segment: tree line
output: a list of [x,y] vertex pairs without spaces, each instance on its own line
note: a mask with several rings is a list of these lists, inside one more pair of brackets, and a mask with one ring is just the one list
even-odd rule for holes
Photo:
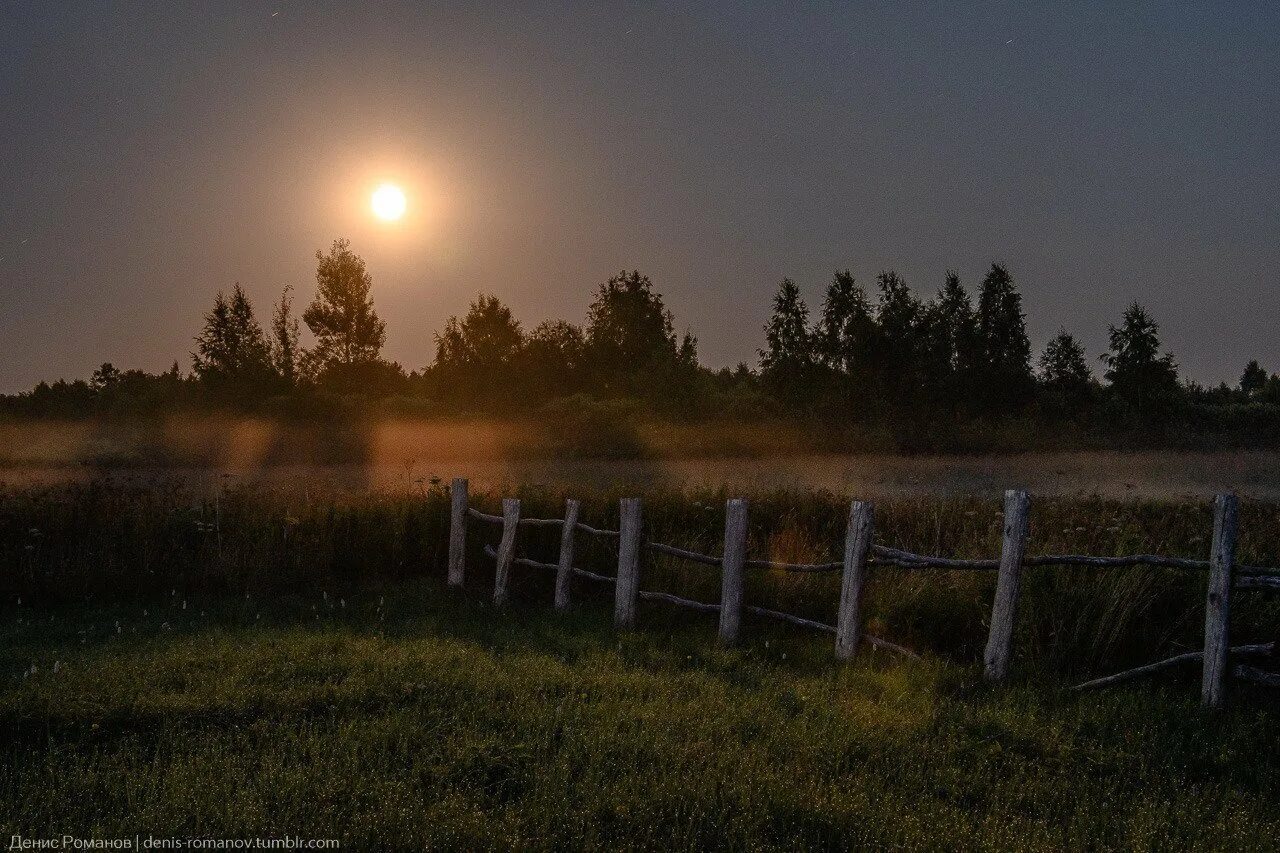
[[[1047,425],[1084,443],[1135,436],[1146,442],[1202,439],[1239,444],[1265,444],[1280,425],[1280,378],[1251,360],[1235,387],[1205,388],[1180,379],[1175,358],[1162,347],[1158,325],[1144,307],[1134,302],[1108,331],[1109,344],[1096,375],[1080,341],[1063,329],[1033,358],[1020,292],[1008,268],[992,263],[972,297],[955,272],[948,270],[936,295],[923,299],[894,270],[880,271],[869,291],[847,270],[835,272],[813,317],[794,280],[783,279],[775,293],[757,364],[713,371],[699,364],[695,336],[677,332],[674,317],[647,275],[623,270],[595,288],[582,325],[549,319],[529,329],[494,295],[480,294],[462,317],[450,317],[435,335],[433,363],[411,372],[381,356],[387,330],[373,304],[371,274],[347,240],[316,253],[315,293],[299,317],[292,286],[285,287],[264,325],[240,284],[216,295],[195,339],[188,372],[175,365],[160,375],[102,365],[88,381],[41,383],[31,392],[0,398],[0,411],[25,416],[82,416],[107,412],[164,412],[187,407],[235,407],[290,415],[383,412],[522,414],[550,405],[581,413],[629,400],[635,413],[677,418],[788,419],[837,430],[853,427],[885,436],[891,446],[927,449],[962,449],[983,443],[967,436],[1034,434]],[[304,324],[313,342],[302,346]]]

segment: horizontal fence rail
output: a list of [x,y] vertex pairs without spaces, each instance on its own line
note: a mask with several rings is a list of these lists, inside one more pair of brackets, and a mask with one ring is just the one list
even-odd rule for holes
[[[1221,705],[1226,676],[1280,686],[1280,675],[1234,661],[1241,657],[1275,655],[1276,643],[1229,646],[1230,597],[1237,590],[1280,590],[1280,568],[1234,564],[1239,502],[1233,494],[1218,495],[1214,502],[1214,528],[1209,560],[1146,554],[1103,556],[1065,554],[1025,555],[1031,501],[1025,491],[1006,491],[1001,557],[972,559],[924,555],[873,543],[874,507],[869,502],[851,502],[843,560],[821,563],[792,563],[746,557],[748,502],[732,498],[726,505],[723,553],[719,556],[644,539],[641,500],[627,497],[620,502],[619,529],[596,528],[579,520],[580,502],[567,499],[564,518],[526,518],[520,516],[520,500],[504,498],[502,515],[487,514],[469,505],[467,479],[452,480],[449,549],[449,584],[461,587],[465,574],[466,519],[502,527],[499,546],[485,545],[482,552],[496,563],[494,601],[500,606],[507,601],[512,566],[555,572],[555,609],[569,608],[572,577],[614,586],[616,627],[622,631],[636,627],[636,601],[657,602],[719,616],[719,642],[729,646],[739,642],[742,613],[833,634],[837,659],[852,659],[860,643],[916,658],[911,650],[863,631],[861,601],[870,568],[996,571],[997,577],[984,661],[984,679],[997,683],[1006,680],[1010,669],[1021,572],[1026,567],[1075,566],[1094,568],[1153,567],[1207,572],[1205,648],[1075,685],[1071,690],[1084,691],[1133,680],[1193,660],[1202,663],[1202,704],[1209,709]],[[743,602],[744,570],[808,573],[842,573],[836,625]],[[721,602],[701,602],[666,592],[640,589],[641,554],[645,552],[721,569]],[[617,570],[613,576],[574,566],[574,539],[577,532],[617,543]],[[516,555],[516,532],[520,528],[557,528],[561,531],[558,563],[544,562]]]
[[[1202,661],[1204,657],[1203,650],[1179,654],[1154,663],[1148,664],[1108,676],[1087,681],[1069,688],[1075,691],[1082,691],[1107,686],[1140,677],[1185,662]],[[1236,656],[1257,655],[1267,656],[1275,652],[1275,642],[1231,647],[1229,653]]]
[[[744,610],[755,615],[789,623],[797,626],[834,634],[837,630],[836,626],[799,616],[758,606],[744,605]],[[697,601],[663,592],[639,590],[637,594],[641,600],[657,601],[706,613],[721,613],[721,605]],[[903,646],[865,634],[862,639],[870,645],[900,654],[918,660],[919,655]],[[616,578],[572,566],[571,571],[573,575],[596,582],[615,585]],[[515,558],[512,564],[525,567],[554,571],[558,569],[558,565],[526,558]],[[498,559],[498,551],[489,545],[485,545],[483,551],[491,559]]]

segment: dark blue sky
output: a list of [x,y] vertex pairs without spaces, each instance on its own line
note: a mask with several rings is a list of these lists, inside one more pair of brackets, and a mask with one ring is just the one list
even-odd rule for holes
[[[553,315],[582,320],[592,287],[622,266],[647,271],[712,366],[754,360],[772,294],[782,275],[794,277],[815,309],[833,269],[848,267],[869,287],[880,268],[893,267],[929,296],[951,266],[973,287],[992,259],[1007,263],[1020,284],[1036,349],[1062,325],[1085,341],[1094,365],[1108,325],[1135,298],[1150,307],[1186,374],[1203,382],[1235,381],[1248,357],[1280,371],[1280,108],[1280,6],[1268,3],[926,3],[648,6],[610,3],[429,8],[427,4],[279,3],[4,3],[0,27],[0,392],[22,389],[43,378],[86,376],[101,361],[156,370],[186,356],[214,292],[240,280],[263,311],[286,283],[311,298],[315,251],[346,235],[371,266],[378,309],[388,323],[387,355],[414,369],[432,358],[431,333],[482,290],[498,294],[529,324]],[[387,178],[407,186],[412,214],[396,227],[375,223],[367,213],[368,191]]]

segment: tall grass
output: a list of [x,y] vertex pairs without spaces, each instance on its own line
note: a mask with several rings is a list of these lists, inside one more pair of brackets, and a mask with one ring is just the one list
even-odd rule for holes
[[[53,605],[229,596],[342,595],[363,589],[391,593],[410,579],[443,575],[447,534],[447,497],[439,481],[408,482],[401,492],[344,492],[310,487],[264,488],[227,483],[213,490],[194,490],[181,480],[111,478],[80,484],[0,490],[0,595],[9,606],[38,603]],[[1142,662],[1168,650],[1198,647],[1203,623],[1204,577],[1194,573],[1147,568],[1121,569],[1039,568],[1027,570],[1018,615],[1015,658],[1022,670],[1064,677]],[[867,625],[871,632],[953,662],[976,662],[983,646],[994,581],[992,573],[875,569],[868,592]],[[1142,552],[1204,557],[1212,523],[1208,504],[1081,498],[1036,499],[1032,508],[1029,552],[1112,554]],[[881,500],[876,513],[876,540],[914,551],[966,557],[998,555],[1001,517],[998,501],[978,497]],[[751,495],[750,555],[802,562],[839,559],[847,507],[844,498],[825,492],[763,491]],[[709,553],[720,553],[725,491],[654,491],[643,496],[649,537]],[[833,623],[839,576],[750,572],[746,600]],[[716,602],[720,585],[716,569],[647,555],[642,586]],[[1280,507],[1247,501],[1241,510],[1241,561],[1280,564]],[[1241,641],[1274,637],[1280,616],[1275,596],[1240,594],[1233,615],[1233,635]],[[497,529],[473,523],[469,534],[469,579],[479,596],[491,589],[491,562],[481,553],[485,542],[497,542]],[[518,489],[526,516],[560,516],[563,496],[549,489]],[[583,519],[614,526],[620,492],[600,491],[583,497]],[[522,528],[519,549],[530,556],[555,561],[557,531]],[[615,558],[612,546],[582,536],[578,549],[578,564],[608,572]],[[551,578],[520,569],[512,591],[525,600],[549,602]],[[574,590],[578,599],[598,600],[610,593],[582,584]],[[472,502],[493,512],[502,495],[481,493]]]

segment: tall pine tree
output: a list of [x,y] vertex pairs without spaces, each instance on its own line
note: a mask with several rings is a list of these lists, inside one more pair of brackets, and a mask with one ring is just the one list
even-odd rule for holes
[[371,294],[372,279],[363,260],[351,250],[349,240],[337,239],[327,254],[317,251],[317,294],[302,316],[303,320],[316,338],[316,346],[307,352],[307,360],[314,374],[321,374],[334,368],[377,363],[386,336],[385,325],[374,310]]
[[293,312],[292,285],[286,285],[274,310],[271,325],[270,355],[275,372],[286,386],[294,386],[298,380],[300,350],[299,346],[300,334],[299,321]]
[[192,353],[193,371],[198,379],[213,388],[241,392],[266,390],[273,373],[268,342],[254,314],[253,308],[240,284],[235,283],[230,299],[219,290],[212,309],[205,317],[204,327],[196,339],[196,351]]
[[1008,270],[1001,264],[994,263],[982,282],[977,309],[977,330],[980,358],[975,373],[975,390],[984,407],[991,411],[1005,411],[1023,406],[1030,398],[1035,386],[1030,364],[1031,348],[1025,325],[1021,297]]
[[762,377],[769,385],[791,397],[798,397],[810,389],[816,360],[813,336],[808,327],[808,308],[792,280],[784,277],[775,296],[773,314],[765,327],[766,349],[759,351]]
[[874,368],[881,386],[886,396],[899,402],[909,401],[919,389],[918,360],[922,348],[918,336],[918,326],[923,307],[904,280],[895,271],[882,271],[877,278],[880,293],[876,310],[877,332],[872,352]]
[[1047,344],[1040,358],[1040,380],[1046,391],[1065,403],[1072,404],[1082,403],[1087,397],[1090,389],[1091,375],[1087,365],[1084,348],[1073,336],[1061,329]]
[[1120,327],[1109,326],[1110,352],[1101,356],[1108,369],[1105,374],[1113,392],[1122,399],[1140,409],[1146,408],[1149,404],[1175,395],[1179,391],[1177,367],[1172,355],[1166,352],[1162,356],[1158,325],[1140,304],[1133,302],[1125,312]]
[[870,304],[862,287],[858,286],[850,271],[836,272],[826,291],[815,342],[821,360],[831,370],[849,377],[866,380],[876,328]]
[[585,335],[587,355],[600,389],[608,393],[670,394],[673,390],[672,379],[677,376],[687,376],[697,369],[696,340],[688,333],[681,340],[675,332],[673,315],[665,306],[662,295],[655,291],[649,277],[634,270],[629,273],[624,270],[600,286],[589,309]]

